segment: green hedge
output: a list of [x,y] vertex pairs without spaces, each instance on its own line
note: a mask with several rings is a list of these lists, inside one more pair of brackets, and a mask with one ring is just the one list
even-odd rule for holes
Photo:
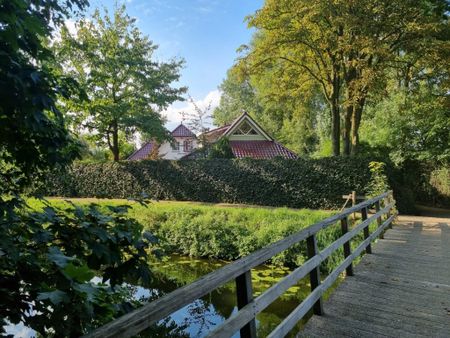
[[324,158],[326,159],[273,160],[229,159],[178,161],[138,161],[134,162],[75,164],[69,172],[51,174],[39,191],[48,196],[115,198],[134,198],[141,197],[143,193],[153,199],[195,201],[219,203],[235,203],[302,208],[340,208],[343,203],[342,195],[354,190],[364,194],[370,178],[368,160],[339,158]]
[[[340,208],[343,203],[342,195],[354,190],[361,194],[366,193],[371,177],[369,166],[371,160],[363,158],[331,158],[289,160],[277,159],[271,160],[225,159],[177,161],[152,161],[89,163],[76,163],[69,171],[52,173],[37,191],[48,196],[116,198],[138,198],[145,194],[150,198],[165,200],[180,200],[219,203],[234,203],[301,208],[325,209]],[[450,207],[448,168],[437,171],[425,163],[417,162],[407,162],[399,169],[388,163],[386,171],[399,210],[404,213],[415,213],[414,204],[418,203],[441,207]]]

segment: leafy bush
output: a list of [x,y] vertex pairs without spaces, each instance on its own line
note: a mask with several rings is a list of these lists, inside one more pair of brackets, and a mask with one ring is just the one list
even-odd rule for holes
[[143,193],[153,199],[253,204],[258,205],[325,209],[341,207],[343,202],[341,196],[354,190],[364,194],[371,176],[368,166],[369,160],[341,158],[326,158],[314,160],[308,159],[288,160],[276,159],[272,160],[228,159],[177,161],[142,161],[113,163],[75,164],[70,171],[53,173],[39,190],[49,196],[119,198],[139,197]]
[[[151,276],[147,261],[149,253],[157,242],[156,237],[147,232],[142,233],[143,227],[134,220],[126,216],[129,206],[110,206],[107,213],[101,212],[97,206],[91,205],[82,208],[71,205],[59,208],[45,203],[41,210],[29,210],[23,209],[6,223],[0,222],[1,229],[5,230],[0,239],[0,297],[1,301],[0,314],[0,328],[8,322],[16,324],[21,322],[44,336],[80,336],[120,315],[129,311],[139,304],[128,294],[129,290],[120,286],[126,281],[148,286]],[[99,283],[92,282],[95,276],[99,277]]]

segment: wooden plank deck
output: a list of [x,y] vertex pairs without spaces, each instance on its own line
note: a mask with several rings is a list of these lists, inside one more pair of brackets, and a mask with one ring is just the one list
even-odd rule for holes
[[450,218],[442,218],[401,216],[394,227],[385,233],[384,239],[380,239],[373,247],[373,254],[367,254],[354,269],[354,276],[347,277],[324,304],[325,315],[321,316],[314,315],[296,337],[394,337],[398,338],[409,337],[450,337]]

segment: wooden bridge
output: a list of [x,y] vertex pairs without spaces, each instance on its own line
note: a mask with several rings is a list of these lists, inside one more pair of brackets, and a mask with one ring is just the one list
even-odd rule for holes
[[354,276],[345,280],[333,293],[324,306],[326,310],[324,315],[312,317],[298,337],[443,337],[450,337],[450,219],[425,217],[410,217],[400,216],[393,229],[388,230],[384,235],[384,239],[379,240],[374,247],[372,255],[365,255],[354,270]]
[[[88,337],[130,337],[139,333],[172,313],[211,292],[231,280],[236,280],[237,305],[239,310],[209,333],[208,337],[230,337],[239,332],[241,337],[256,337],[256,316],[301,279],[309,275],[312,292],[273,330],[269,337],[283,337],[292,332],[299,320],[312,311],[314,315],[297,337],[382,337],[386,336],[407,337],[450,337],[450,230],[447,221],[441,223],[403,219],[394,228],[387,231],[396,216],[391,191],[358,204],[275,243],[227,265],[128,314],[92,332]],[[275,255],[302,241],[306,241],[309,260],[257,297],[253,298],[251,269],[262,264]],[[341,236],[320,252],[317,246],[317,233],[340,222]],[[342,247],[344,255],[344,261],[322,280],[319,268],[320,264]],[[324,302],[321,297],[345,271],[347,277],[333,293],[329,300]],[[350,228],[348,217],[356,212],[361,213],[361,222]],[[361,256],[363,252],[367,253],[358,265],[353,270],[353,261]],[[376,227],[371,234],[369,226],[376,222]],[[373,249],[371,243],[383,235]],[[362,239],[356,244],[357,237],[362,234]]]

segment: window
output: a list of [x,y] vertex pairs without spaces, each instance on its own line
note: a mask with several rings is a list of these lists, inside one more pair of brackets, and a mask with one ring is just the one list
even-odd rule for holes
[[185,140],[183,143],[184,152],[188,152],[192,151],[192,141],[188,140]]
[[178,142],[173,142],[171,145],[172,149],[175,150],[179,150],[180,148],[180,143]]
[[258,135],[258,132],[246,121],[244,121],[235,131],[233,134],[236,135]]

